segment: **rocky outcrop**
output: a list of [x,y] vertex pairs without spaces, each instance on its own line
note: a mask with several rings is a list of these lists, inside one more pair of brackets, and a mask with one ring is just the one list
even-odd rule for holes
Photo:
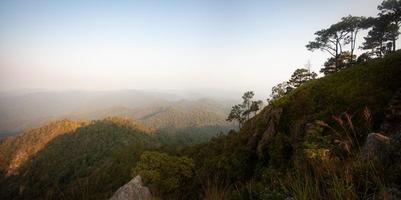
[[380,157],[385,157],[385,149],[391,148],[391,146],[395,146],[401,133],[401,89],[399,89],[394,95],[389,102],[386,113],[385,112],[385,117],[380,127],[381,133],[371,133],[369,134],[365,143],[362,149],[362,156],[364,159],[368,159],[379,156]]
[[278,126],[283,109],[281,108],[274,107],[270,107],[267,111],[264,117],[266,122],[266,129],[264,132],[258,133],[258,132],[252,135],[248,142],[248,147],[257,152],[258,156],[262,158],[264,151],[269,143],[272,137],[276,135],[277,133]]
[[379,152],[383,151],[386,146],[386,145],[390,144],[390,138],[382,134],[378,133],[370,133],[367,137],[367,139],[364,146],[363,145],[362,153],[362,157],[366,159],[369,159],[374,157],[375,156],[380,154]]
[[115,193],[109,200],[151,200],[152,196],[149,189],[143,185],[141,176],[138,175],[135,177],[129,182],[118,189]]
[[395,94],[390,101],[386,112],[384,121],[381,125],[381,129],[384,133],[388,133],[390,134],[398,132],[401,130],[401,89],[399,89]]

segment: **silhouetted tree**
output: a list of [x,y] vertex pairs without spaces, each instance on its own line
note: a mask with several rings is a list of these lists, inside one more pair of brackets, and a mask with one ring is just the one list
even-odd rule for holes
[[258,110],[260,110],[262,105],[263,105],[263,101],[259,100],[255,101],[252,101],[250,108],[250,112],[254,112],[254,116],[256,115]]
[[[344,26],[345,24],[341,22],[331,25],[329,28],[318,31],[314,34],[317,36],[314,41],[309,42],[306,46],[307,50],[313,51],[319,49],[327,52],[336,59],[341,53],[342,51],[342,44],[345,42],[343,41],[346,37],[348,32],[347,31]],[[337,63],[335,66],[337,67]]]
[[366,53],[363,53],[358,57],[356,62],[359,63],[363,63],[368,61],[372,59],[369,53],[368,52],[364,52]]
[[242,97],[243,101],[242,106],[244,110],[243,114],[248,120],[249,118],[251,110],[250,112],[250,110],[252,102],[252,98],[254,97],[254,92],[252,91],[247,91],[247,93],[246,91]]
[[350,48],[350,59],[351,57],[350,63],[353,63],[354,53],[355,48],[358,34],[361,29],[365,29],[369,28],[370,25],[365,17],[352,16],[350,15],[342,18],[341,21],[343,29],[347,32],[347,34],[344,40],[344,44],[349,44]]
[[288,82],[289,87],[291,87],[291,89],[294,89],[300,86],[306,82],[310,80],[315,79],[317,76],[317,74],[313,72],[311,72],[307,69],[303,68],[299,68],[301,69],[296,69],[295,71]]
[[288,82],[283,82],[276,85],[277,86],[272,87],[272,90],[270,95],[270,99],[268,99],[268,102],[270,102],[272,101],[280,98],[287,94],[288,90],[291,87],[288,84]]
[[392,51],[396,51],[396,40],[398,39],[399,33],[399,29],[401,21],[401,1],[399,0],[385,0],[377,7],[380,11],[379,16],[379,18],[385,17],[390,23],[389,25],[392,32],[391,37]]
[[374,54],[378,57],[382,57],[387,54],[391,52],[395,46],[394,46],[393,42],[398,38],[399,33],[397,25],[391,23],[391,16],[387,15],[382,15],[382,16],[370,20],[372,28],[368,33],[369,34],[365,37],[365,41],[362,47],[364,49],[370,49],[372,54]]
[[[351,53],[347,51],[345,51],[340,54],[336,60],[334,57],[329,58],[324,64],[324,66],[320,71],[320,72],[325,74],[326,75],[333,73],[334,73],[345,68],[350,64],[351,64],[352,60],[355,60],[356,56],[354,55],[351,56]],[[337,68],[336,66],[337,63]]]
[[237,121],[238,123],[239,128],[241,128],[242,125],[245,120],[244,116],[243,118],[243,113],[244,111],[241,104],[237,105],[234,105],[231,110],[226,120],[231,122],[232,121]]

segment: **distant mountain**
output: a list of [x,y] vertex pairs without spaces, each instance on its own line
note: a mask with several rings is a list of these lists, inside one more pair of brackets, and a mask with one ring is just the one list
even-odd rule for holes
[[171,133],[178,129],[182,129],[190,127],[219,126],[232,126],[232,124],[225,121],[226,117],[229,111],[228,106],[220,104],[214,101],[206,99],[200,99],[202,100],[192,101],[183,100],[163,105],[151,106],[137,108],[119,107],[115,107],[87,112],[79,112],[64,116],[62,118],[68,118],[84,120],[91,119],[101,119],[110,116],[115,116],[128,117],[136,119],[147,126],[159,130],[170,130]]
[[[140,90],[122,90],[118,91],[45,91],[41,92],[37,91],[15,92],[0,93],[0,132],[14,133],[19,132],[27,128],[40,127],[48,122],[65,118],[88,119],[100,119],[110,116],[127,116],[135,118],[144,123],[151,126],[157,126],[161,128],[169,126],[173,127],[178,126],[207,125],[219,123],[223,122],[229,108],[227,105],[231,105],[233,101],[227,100],[214,100],[210,98],[190,98],[182,94],[177,93],[144,91]],[[198,93],[197,97],[201,97]]]

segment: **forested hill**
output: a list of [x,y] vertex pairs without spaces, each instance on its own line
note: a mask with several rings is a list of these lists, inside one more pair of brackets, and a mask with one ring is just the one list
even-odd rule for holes
[[[61,195],[70,198],[78,198],[90,194],[94,197],[105,198],[118,186],[129,179],[130,170],[144,149],[157,148],[161,144],[152,131],[139,123],[125,118],[111,117],[106,119],[87,122],[82,122],[67,120],[51,123],[41,128],[30,130],[16,138],[7,139],[0,144],[1,178],[0,177],[1,199],[15,198],[20,199],[32,199],[55,198]],[[84,191],[89,192],[83,195]]]
[[133,118],[139,121],[149,127],[159,130],[174,132],[178,129],[183,129],[193,127],[219,126],[226,127],[230,127],[234,124],[229,123],[225,120],[228,113],[228,106],[212,100],[204,99],[193,101],[182,100],[164,105],[137,107],[139,108],[119,107],[114,107],[87,112],[78,112],[63,116],[63,117],[82,120],[95,119],[102,119],[111,116],[119,116]]
[[26,129],[39,127],[51,121],[56,121],[67,118],[70,119],[87,120],[102,119],[111,116],[120,116],[133,118],[151,127],[163,129],[168,127],[179,128],[186,128],[190,126],[207,126],[219,124],[228,124],[225,120],[232,102],[231,100],[221,100],[213,98],[203,97],[188,97],[176,95],[168,93],[147,91],[127,90],[121,91],[59,91],[35,92],[10,95],[0,94],[0,136],[16,134]]

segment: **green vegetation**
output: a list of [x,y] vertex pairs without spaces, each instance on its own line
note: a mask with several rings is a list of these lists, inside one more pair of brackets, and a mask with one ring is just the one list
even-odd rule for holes
[[[161,129],[149,128],[129,118],[109,117],[102,120],[94,120],[89,122],[68,120],[63,120],[50,123],[40,128],[29,130],[17,137],[4,140],[0,145],[0,199],[52,199],[56,198],[67,199],[105,199],[111,196],[117,188],[130,180],[132,167],[142,158],[143,164],[146,153],[141,157],[143,152],[149,150],[156,150],[167,151],[170,147],[179,148],[184,145],[195,144],[205,141],[217,134],[228,130],[231,126],[223,126],[215,121],[216,125],[179,128]],[[174,164],[180,163],[181,159],[173,159]],[[180,173],[184,168],[179,168]],[[168,172],[165,176],[172,174]],[[211,123],[214,118],[210,118]],[[168,166],[169,164],[161,163]]]
[[149,152],[147,151],[142,154],[138,163],[133,170],[132,175],[135,176],[139,174],[144,178],[146,184],[150,186],[153,190],[154,194],[159,197],[168,198],[171,193],[178,190],[182,193],[181,198],[190,191],[185,191],[185,187],[190,182],[188,182],[193,175],[193,171],[194,165],[193,160],[187,157],[170,156],[165,153],[153,152]]
[[264,103],[260,100],[253,101],[254,93],[254,91],[247,91],[242,95],[243,102],[242,104],[238,104],[233,106],[226,120],[230,122],[236,120],[240,128],[244,122],[250,118],[252,112],[256,116],[256,114],[260,109],[260,108],[263,104]]

